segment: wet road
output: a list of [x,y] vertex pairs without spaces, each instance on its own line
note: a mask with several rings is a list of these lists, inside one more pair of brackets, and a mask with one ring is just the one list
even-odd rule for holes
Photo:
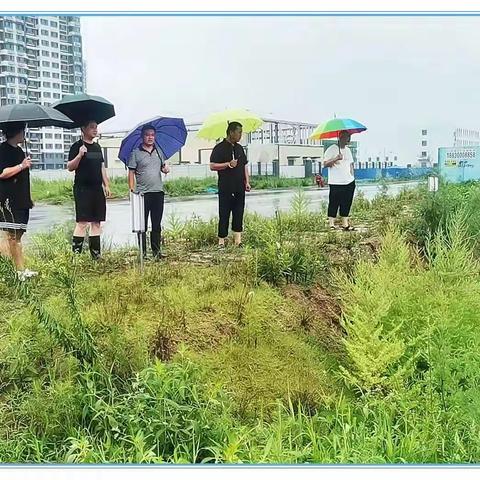
[[[180,221],[184,221],[195,216],[202,219],[207,220],[217,216],[218,202],[216,195],[204,195],[179,199],[166,198],[163,225],[167,228],[173,217]],[[104,239],[108,238],[113,246],[134,244],[135,236],[131,233],[130,214],[130,203],[126,201],[112,201],[107,203],[107,220],[103,226]],[[273,216],[276,210],[285,211],[289,210],[297,190],[260,191],[247,194],[246,205],[246,211],[266,216]],[[28,236],[35,233],[47,231],[54,225],[63,224],[69,221],[73,222],[74,216],[73,206],[38,205],[32,209],[29,226]],[[328,200],[328,189],[308,189],[304,191],[309,203],[309,209],[317,210],[322,202]],[[367,199],[372,199],[380,192],[381,188],[378,184],[359,184],[356,192],[362,191]],[[407,182],[409,183],[389,184],[388,189],[388,195],[396,195],[405,188],[412,188],[419,182]]]

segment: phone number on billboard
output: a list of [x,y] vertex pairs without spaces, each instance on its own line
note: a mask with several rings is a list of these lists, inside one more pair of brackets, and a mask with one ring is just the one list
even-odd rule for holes
[[475,158],[476,156],[476,151],[472,150],[473,151],[467,151],[459,152],[461,151],[447,152],[446,155],[447,159],[450,158]]

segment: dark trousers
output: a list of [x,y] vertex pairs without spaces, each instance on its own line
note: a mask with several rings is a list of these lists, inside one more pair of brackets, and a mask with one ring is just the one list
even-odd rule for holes
[[[150,192],[144,194],[145,222],[145,229],[148,230],[148,220],[150,216],[152,230],[151,228],[150,240],[152,252],[155,256],[159,254],[161,249],[161,225],[164,208],[164,192]],[[142,241],[143,253],[146,254],[146,249],[147,245],[145,232],[142,236]]]
[[228,234],[230,215],[232,215],[232,230],[235,232],[243,232],[243,219],[245,203],[245,192],[225,192],[219,191],[218,195],[219,197],[219,212],[218,235],[219,238],[226,238]]
[[329,185],[329,192],[328,217],[332,218],[336,218],[338,210],[340,211],[340,217],[348,217],[350,212],[351,207],[353,200],[355,188],[355,180],[349,184],[345,185]]

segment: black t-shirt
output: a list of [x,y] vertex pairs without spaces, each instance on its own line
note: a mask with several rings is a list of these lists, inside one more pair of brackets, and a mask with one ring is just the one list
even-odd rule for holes
[[68,160],[71,161],[78,155],[80,147],[85,144],[87,151],[81,159],[78,167],[75,172],[75,176],[74,185],[79,186],[96,187],[102,185],[102,165],[104,161],[102,150],[99,144],[95,142],[91,144],[79,140],[72,145],[69,152]]
[[[19,173],[7,179],[0,180],[0,209],[10,208],[12,210],[29,209],[33,207],[33,203],[31,199],[30,188],[30,176],[29,169],[24,169]],[[24,160],[25,156],[23,150],[19,147],[14,147],[6,142],[0,143],[0,173],[3,173],[4,169],[16,166]]]
[[224,140],[215,146],[211,154],[210,161],[212,163],[225,163],[230,161],[234,158],[238,160],[237,166],[234,168],[229,168],[218,171],[218,190],[224,192],[238,192],[245,191],[245,166],[248,163],[246,155],[242,146],[237,143],[233,145],[226,140]]

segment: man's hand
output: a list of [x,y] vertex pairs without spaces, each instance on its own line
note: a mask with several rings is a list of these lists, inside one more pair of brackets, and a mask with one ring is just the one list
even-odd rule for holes
[[342,154],[338,154],[333,160],[334,160],[334,163],[336,163],[342,160],[343,159],[343,155]]
[[29,156],[22,161],[20,165],[22,170],[29,169],[30,169],[32,164],[31,157]]
[[111,193],[111,189],[110,191],[109,185],[105,185],[107,186],[104,186],[104,191],[106,198],[111,198],[112,194]]
[[246,192],[250,192],[251,190],[251,186],[249,182],[248,181],[245,185],[245,190]]
[[238,162],[238,160],[236,159],[232,159],[229,163],[230,168],[235,168],[237,166]]
[[86,146],[84,145],[82,145],[79,150],[79,153],[81,157],[83,157],[85,153],[89,152],[88,151]]
[[165,163],[161,170],[164,174],[168,174],[170,171],[170,167],[166,164]]

